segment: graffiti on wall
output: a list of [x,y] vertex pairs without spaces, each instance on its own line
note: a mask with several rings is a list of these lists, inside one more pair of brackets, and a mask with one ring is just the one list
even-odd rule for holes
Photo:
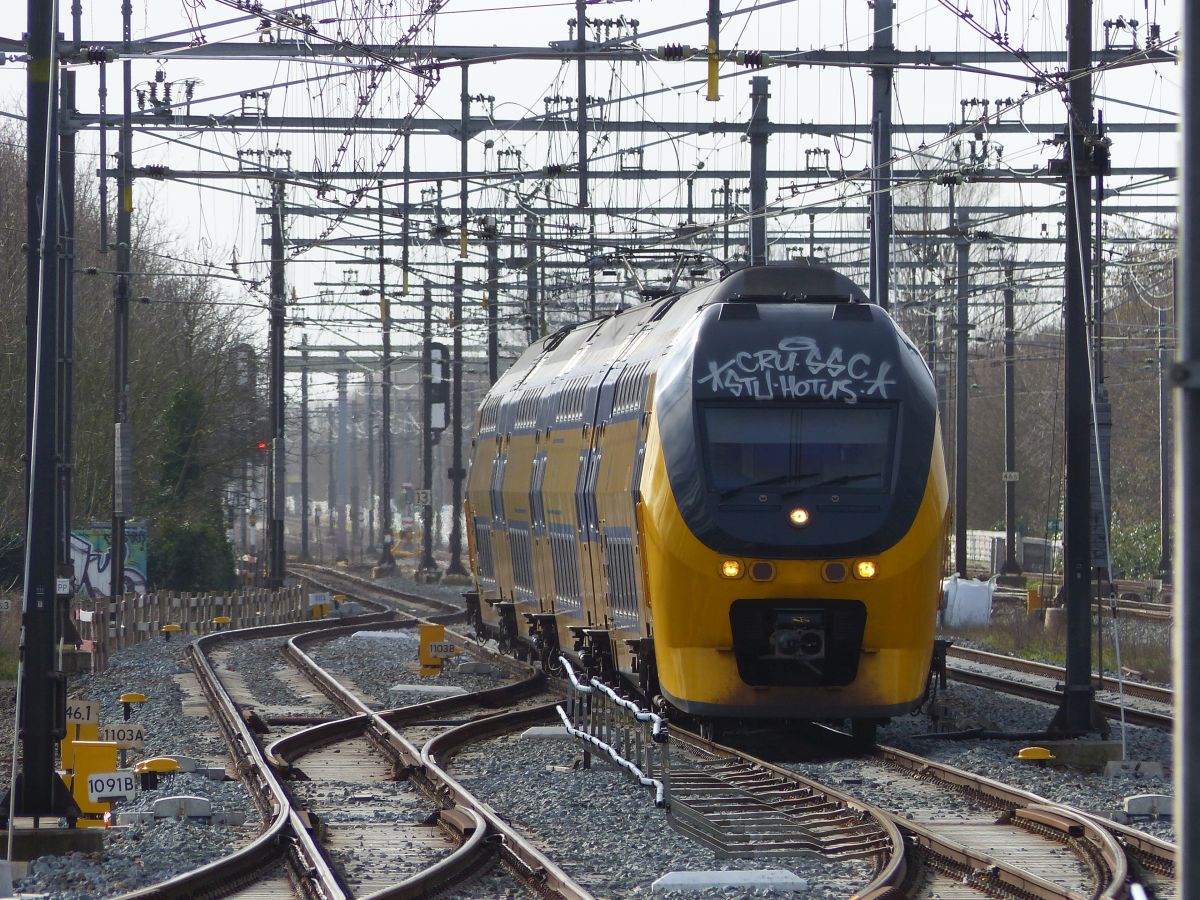
[[[85,594],[92,599],[110,594],[111,528],[108,524],[95,524],[86,528],[73,530],[71,536],[72,559],[77,593]],[[144,593],[148,590],[147,568],[148,534],[144,526],[126,526],[126,548],[124,572],[124,593]]]

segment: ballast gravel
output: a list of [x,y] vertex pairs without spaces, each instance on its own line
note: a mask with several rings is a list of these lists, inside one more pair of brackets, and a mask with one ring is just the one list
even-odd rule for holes
[[[511,734],[467,752],[451,768],[468,786],[557,857],[571,862],[570,871],[602,897],[649,896],[651,883],[666,871],[726,868],[790,868],[809,882],[808,897],[841,899],[871,877],[869,864],[814,859],[722,860],[671,830],[649,796],[624,775],[602,764],[581,772],[571,768],[580,752],[572,743],[525,741]],[[190,794],[211,798],[216,809],[245,811],[247,824],[235,828],[174,821],[107,831],[103,854],[75,854],[37,859],[16,886],[20,891],[73,900],[109,897],[157,882],[212,861],[253,840],[263,824],[240,782],[219,782],[180,773],[120,808],[147,809],[157,797]],[[1121,808],[1124,797],[1139,793],[1173,793],[1170,735],[1132,725],[1126,731],[1128,759],[1162,762],[1166,777],[1129,774],[1111,778],[1070,769],[1030,766],[1013,759],[1027,740],[928,740],[917,737],[931,730],[928,718],[905,716],[880,729],[879,741],[969,770],[1104,817]],[[182,654],[187,639],[150,641],[113,655],[108,672],[72,679],[71,696],[100,701],[102,722],[121,722],[120,693],[140,690],[151,699],[133,715],[146,726],[146,748],[130,757],[183,753],[213,765],[227,763],[225,745],[208,717],[182,715],[182,694],[173,677],[191,671]],[[425,701],[431,696],[387,691],[393,684],[416,683],[416,635],[412,632],[398,640],[351,644],[347,637],[325,645],[325,666],[350,675],[359,686],[370,686],[380,708]],[[1013,733],[1043,730],[1054,710],[1047,705],[952,682],[941,696],[962,723]],[[307,705],[288,684],[272,676],[282,640],[266,639],[230,655],[228,666],[237,669],[264,705]],[[473,899],[528,896],[498,867],[457,890],[453,896]],[[856,760],[826,761],[819,776],[809,761],[792,766],[852,794],[865,790]],[[428,681],[476,690],[502,683],[502,678],[456,673],[449,663],[444,674]],[[397,575],[382,582],[403,590],[457,600],[462,589],[420,585]],[[1134,822],[1134,826],[1167,839],[1175,838],[1170,819]],[[747,896],[746,891],[709,891],[704,896]],[[11,710],[13,686],[8,684],[0,699]],[[0,737],[11,736],[10,715],[0,729]],[[501,755],[518,755],[515,765]]]
[[330,716],[339,716],[338,708],[314,687],[304,696],[299,695],[290,683],[280,678],[280,673],[290,666],[281,654],[290,636],[263,638],[229,644],[221,649],[223,663],[217,675],[225,668],[239,673],[246,684],[252,688],[254,700],[257,704],[304,715],[318,713]]
[[[580,751],[573,742],[523,739],[516,732],[477,744],[450,761],[450,772],[563,866],[564,870],[599,898],[650,897],[652,881],[669,871],[724,869],[790,869],[809,883],[807,897],[843,900],[872,877],[872,865],[860,860],[832,861],[810,855],[756,860],[722,858],[671,829],[663,811],[655,808],[650,794],[614,768],[596,762],[590,769],[574,768]],[[744,888],[720,889],[706,889],[701,896],[740,897],[756,895]]]
[[[156,799],[187,794],[211,799],[214,810],[242,812],[247,818],[242,826],[214,826],[185,821],[164,820],[154,825],[139,825],[105,830],[103,853],[75,853],[37,858],[30,865],[29,872],[14,885],[21,893],[44,893],[59,900],[87,900],[118,895],[194,869],[222,857],[251,842],[264,826],[251,798],[239,781],[215,781],[195,774],[179,773],[163,777],[156,788],[141,792],[134,800],[116,805],[114,812],[151,809]],[[128,763],[156,755],[184,755],[198,758],[209,767],[229,765],[224,743],[208,716],[184,716],[182,707],[183,693],[173,677],[192,672],[182,653],[189,640],[177,638],[173,641],[151,640],[114,654],[106,672],[79,676],[70,683],[71,696],[100,703],[100,723],[122,723],[124,713],[118,699],[123,692],[145,693],[148,702],[137,705],[131,720],[145,726],[145,749],[127,751]]]
[[[1144,793],[1173,794],[1171,735],[1154,729],[1132,726],[1126,728],[1126,759],[1162,763],[1165,777],[1132,773],[1112,776],[1065,767],[1030,764],[1015,759],[1020,749],[1038,743],[1030,738],[953,740],[935,737],[918,737],[931,733],[931,721],[923,715],[897,717],[879,730],[878,743],[901,749],[1020,788],[1055,802],[1067,804],[1103,819],[1122,809],[1125,796]],[[960,727],[981,727],[991,731],[1016,734],[1044,731],[1056,709],[1047,704],[1003,694],[951,680],[940,696],[956,717]],[[788,766],[799,773],[828,782],[871,803],[880,801],[870,783],[855,783],[860,766],[855,759],[820,763],[800,762]],[[1171,818],[1134,821],[1131,826],[1167,840],[1175,840]],[[1120,727],[1114,724],[1111,739],[1120,740]]]
[[[369,632],[362,636],[351,635],[308,645],[305,650],[318,664],[335,675],[347,675],[377,710],[427,702],[446,695],[439,689],[457,688],[466,693],[484,690],[502,685],[508,680],[507,676],[464,672],[459,667],[475,658],[468,652],[445,661],[441,674],[434,676],[420,676],[419,641],[416,631],[408,629],[387,632]],[[391,690],[401,685],[414,687],[408,690]]]

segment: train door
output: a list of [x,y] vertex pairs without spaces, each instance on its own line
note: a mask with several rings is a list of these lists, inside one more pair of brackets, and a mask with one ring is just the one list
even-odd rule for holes
[[610,643],[616,668],[629,672],[633,668],[626,641],[642,637],[642,586],[636,516],[636,491],[640,480],[641,456],[644,444],[642,414],[647,362],[610,371],[605,400],[610,409],[601,438],[604,457],[597,476],[596,499],[602,532],[606,604],[605,617],[613,634]]
[[530,530],[532,556],[531,563],[538,612],[549,613],[553,611],[553,587],[552,571],[549,566],[550,545],[547,528],[544,486],[547,468],[547,451],[543,448],[535,454],[532,467],[529,490]]
[[[548,542],[548,583],[550,587],[550,602],[545,611],[555,613],[560,645],[569,638],[569,626],[583,624],[583,581],[580,561],[587,558],[581,551],[581,544],[587,534],[585,522],[578,509],[579,473],[585,464],[588,445],[584,429],[584,405],[588,375],[575,375],[561,387],[556,395],[553,419],[547,426],[544,448],[546,464],[542,480],[542,493],[546,538]],[[571,371],[576,367],[569,365],[565,369]]]

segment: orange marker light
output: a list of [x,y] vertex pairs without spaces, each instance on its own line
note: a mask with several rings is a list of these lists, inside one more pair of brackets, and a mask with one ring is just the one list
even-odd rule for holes
[[855,563],[854,573],[857,578],[867,580],[875,578],[877,574],[877,567],[875,562],[871,560],[861,560]]

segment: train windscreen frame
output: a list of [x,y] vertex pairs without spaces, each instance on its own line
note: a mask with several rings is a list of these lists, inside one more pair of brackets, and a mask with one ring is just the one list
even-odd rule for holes
[[840,493],[891,493],[896,443],[897,410],[894,404],[836,404],[712,403],[701,405],[703,455],[709,490],[719,492],[723,497],[759,489],[771,492],[796,493],[833,489]]

